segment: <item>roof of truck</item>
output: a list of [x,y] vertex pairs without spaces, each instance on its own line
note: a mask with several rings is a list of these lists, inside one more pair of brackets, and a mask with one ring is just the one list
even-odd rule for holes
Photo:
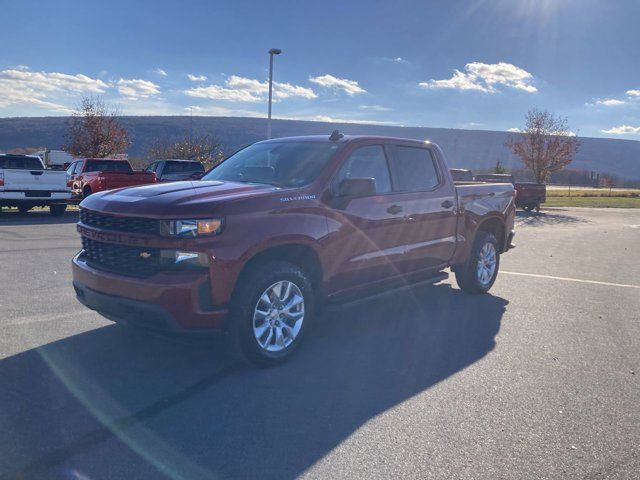
[[[409,142],[427,144],[432,143],[428,140],[422,140],[398,137],[375,135],[344,135],[333,142],[338,143],[345,143],[360,140],[373,140],[396,141]],[[297,142],[330,142],[330,135],[309,135],[307,136],[298,136],[275,138],[258,142],[259,143]]]

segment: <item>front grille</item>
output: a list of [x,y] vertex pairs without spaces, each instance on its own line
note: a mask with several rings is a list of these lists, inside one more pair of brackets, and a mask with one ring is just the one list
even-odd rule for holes
[[80,221],[85,225],[106,230],[119,231],[134,233],[139,233],[157,235],[160,233],[160,221],[152,219],[147,219],[143,218],[115,216],[102,214],[84,208],[80,208]]
[[82,242],[86,262],[91,266],[98,269],[129,276],[146,277],[154,274],[160,271],[161,267],[161,263],[160,250],[156,248],[139,247],[106,243],[97,241],[83,237]]

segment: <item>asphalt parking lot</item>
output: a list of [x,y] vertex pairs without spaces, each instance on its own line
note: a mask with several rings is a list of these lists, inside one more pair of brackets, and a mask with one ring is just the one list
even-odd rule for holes
[[220,352],[219,342],[173,339],[136,333],[113,325],[77,303],[71,287],[69,262],[79,245],[73,213],[57,220],[44,213],[0,215],[0,478],[294,478],[559,478],[639,478],[640,456],[640,210],[557,209],[517,217],[517,249],[502,257],[501,273],[490,296],[463,295],[452,281],[325,313],[308,333],[304,347],[289,363],[269,370],[254,370],[230,363]]

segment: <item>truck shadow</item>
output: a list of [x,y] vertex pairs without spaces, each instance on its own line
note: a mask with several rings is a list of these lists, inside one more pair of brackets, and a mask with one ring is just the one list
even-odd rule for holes
[[516,211],[516,226],[530,226],[537,227],[557,225],[572,225],[590,223],[588,220],[570,215],[559,213],[556,211],[548,211],[534,212]]
[[445,284],[419,289],[324,314],[311,329],[302,349],[290,362],[272,369],[252,369],[231,363],[222,353],[221,341],[184,341],[136,333],[113,325],[79,334],[0,361],[0,384],[8,387],[0,390],[0,430],[11,433],[0,438],[0,476],[31,478],[62,475],[71,470],[86,478],[118,476],[108,469],[118,464],[126,478],[157,478],[161,472],[173,478],[295,478],[312,466],[369,421],[480,360],[493,349],[507,301],[493,295],[469,296]]
[[0,225],[30,225],[53,224],[59,224],[76,223],[78,220],[78,211],[67,211],[64,215],[57,217],[52,216],[48,210],[43,210],[31,211],[25,214],[21,214],[16,210],[9,210],[3,209],[0,213]]

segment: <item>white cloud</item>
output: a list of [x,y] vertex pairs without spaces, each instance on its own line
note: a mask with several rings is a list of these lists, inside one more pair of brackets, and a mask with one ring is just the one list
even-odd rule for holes
[[168,75],[166,71],[160,68],[158,68],[154,70],[155,73],[161,76],[166,77]]
[[522,132],[521,128],[513,127],[506,130],[509,132],[518,133]]
[[206,81],[207,79],[208,78],[204,75],[199,75],[199,76],[192,74],[188,74],[187,76],[190,81],[198,82],[199,81]]
[[383,60],[394,63],[403,64],[409,63],[407,60],[401,57],[383,57]]
[[625,93],[628,95],[633,96],[640,96],[640,89],[634,89],[633,90],[629,90]]
[[[268,92],[268,82],[232,75],[225,82],[225,86],[214,85],[192,88],[184,91],[185,94],[192,97],[231,101],[238,102],[261,102],[266,99]],[[315,92],[311,89],[287,83],[273,82],[273,97],[280,100],[292,97],[298,97],[310,99],[317,98]]]
[[608,130],[602,130],[603,133],[618,135],[640,135],[640,127],[635,127],[627,125],[620,125],[622,126],[614,127]]
[[101,80],[92,78],[81,74],[73,75],[54,72],[33,72],[23,69],[8,69],[0,71],[0,107],[24,104],[61,112],[69,113],[70,109],[61,103],[58,97],[64,97],[80,93],[103,93],[110,86]]
[[388,107],[386,107],[379,105],[360,105],[359,108],[363,110],[373,111],[382,112],[387,111],[391,111],[392,109]]
[[419,82],[420,87],[432,89],[440,89],[444,88],[461,90],[478,91],[486,93],[494,93],[499,91],[498,87],[503,86],[512,88],[530,93],[537,92],[537,88],[530,83],[533,81],[533,75],[525,70],[509,63],[502,62],[494,64],[489,64],[478,62],[465,64],[464,72],[456,69],[452,77],[448,79],[435,80],[433,79],[427,82]]
[[313,83],[315,83],[323,87],[332,89],[341,90],[351,96],[355,94],[366,93],[366,90],[360,87],[357,81],[346,79],[342,79],[329,74],[321,76],[311,77],[308,79]]
[[184,108],[185,112],[192,113],[196,115],[223,116],[231,116],[254,117],[263,117],[265,116],[264,112],[258,112],[249,110],[235,109],[213,105],[215,106],[192,106]]
[[609,107],[614,106],[620,106],[626,104],[626,102],[621,100],[615,99],[603,99],[605,100],[596,99],[594,103],[587,103],[584,105],[589,106],[595,106],[597,105]]
[[139,79],[124,79],[120,78],[117,83],[118,92],[123,96],[129,99],[134,100],[141,98],[147,98],[159,94],[160,92],[159,86],[150,81]]

